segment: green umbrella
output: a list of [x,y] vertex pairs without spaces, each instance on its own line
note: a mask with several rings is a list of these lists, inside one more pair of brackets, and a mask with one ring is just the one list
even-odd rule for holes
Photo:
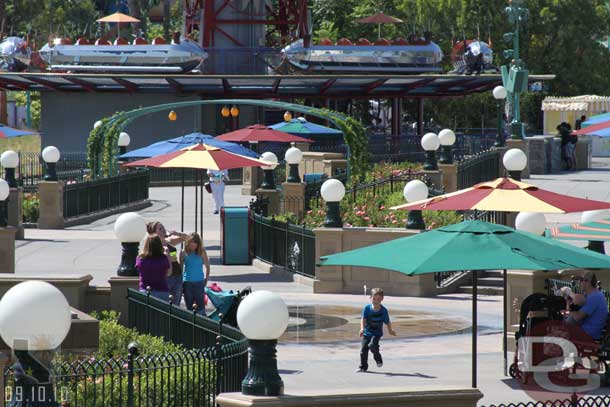
[[560,227],[556,227],[550,228],[545,231],[545,236],[561,240],[588,240],[589,242],[588,249],[596,251],[600,253],[605,253],[604,244],[605,241],[610,241],[610,218],[593,222],[589,222],[581,224],[573,224]]
[[[356,266],[371,267],[396,271],[411,276],[439,272],[467,270],[473,270],[472,386],[476,388],[477,288],[477,270],[504,270],[504,289],[506,293],[506,269],[537,270],[551,270],[581,268],[610,268],[610,257],[526,232],[518,231],[506,226],[474,220],[439,228],[415,235],[337,254],[321,257],[321,266]],[[506,366],[506,309],[504,309],[504,357]]]

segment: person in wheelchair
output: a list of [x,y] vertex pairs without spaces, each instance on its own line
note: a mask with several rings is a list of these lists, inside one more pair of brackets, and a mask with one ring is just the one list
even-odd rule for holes
[[597,279],[594,271],[586,271],[584,275],[575,277],[575,280],[579,281],[581,289],[584,294],[572,294],[571,297],[575,310],[571,310],[567,320],[569,324],[579,325],[589,336],[595,340],[600,340],[604,330],[608,316],[608,305],[603,294],[597,287]]

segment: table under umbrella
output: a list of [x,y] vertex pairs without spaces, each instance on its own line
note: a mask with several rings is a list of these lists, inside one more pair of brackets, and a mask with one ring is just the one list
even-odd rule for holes
[[518,231],[506,226],[473,220],[443,227],[411,236],[397,239],[341,253],[321,257],[319,266],[353,266],[370,267],[394,271],[411,276],[440,272],[471,270],[473,274],[472,331],[472,388],[477,386],[477,270],[502,270],[511,269],[534,270],[547,270],[593,268],[610,268],[610,257],[526,232]]
[[382,12],[379,12],[374,15],[357,20],[358,23],[365,24],[378,24],[378,38],[381,38],[381,24],[395,24],[404,22],[400,19],[387,15]]
[[[201,170],[225,170],[235,168],[269,166],[268,162],[255,158],[248,157],[232,153],[203,143],[199,143],[173,152],[124,164],[123,165],[127,167],[144,167],[167,168],[189,168]],[[181,227],[184,228],[184,192],[182,193],[181,214]],[[201,231],[203,227],[203,222],[201,216]]]

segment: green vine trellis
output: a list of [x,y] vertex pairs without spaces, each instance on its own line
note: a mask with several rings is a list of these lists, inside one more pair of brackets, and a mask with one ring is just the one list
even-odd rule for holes
[[125,112],[118,112],[109,117],[102,119],[102,125],[94,129],[90,133],[87,146],[89,168],[93,177],[114,175],[118,169],[117,163],[118,139],[121,132],[129,123],[137,118],[148,114],[177,108],[211,104],[218,105],[227,105],[240,104],[283,109],[311,115],[328,120],[343,132],[344,138],[348,148],[348,179],[359,180],[363,177],[368,167],[368,146],[366,130],[359,121],[338,112],[283,102],[260,100],[238,99],[223,99],[219,100],[205,100],[171,103],[147,107]]

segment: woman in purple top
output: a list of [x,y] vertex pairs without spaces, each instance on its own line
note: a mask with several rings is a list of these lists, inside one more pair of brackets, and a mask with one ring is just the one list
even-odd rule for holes
[[169,291],[167,278],[171,271],[170,261],[165,251],[161,239],[157,234],[147,236],[142,253],[136,258],[136,268],[138,269],[140,278],[139,285],[140,291],[146,291],[149,286],[152,295],[165,301],[169,301]]

